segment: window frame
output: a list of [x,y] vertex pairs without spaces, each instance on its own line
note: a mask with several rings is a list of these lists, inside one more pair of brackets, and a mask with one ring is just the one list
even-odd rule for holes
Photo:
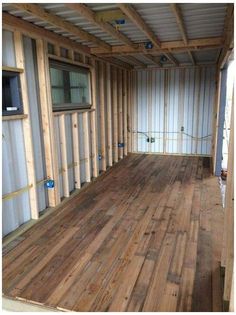
[[[23,115],[24,113],[22,95],[21,84],[21,80],[20,75],[22,71],[20,71],[16,68],[17,69],[10,68],[12,69],[4,69],[7,67],[3,67],[2,72],[2,116],[8,116],[19,115]],[[17,105],[18,109],[16,110],[9,110],[9,111],[4,109],[3,93],[3,78],[5,77],[9,77],[13,79],[14,78],[16,79],[17,89],[15,92],[16,94],[15,98],[16,97],[18,98],[18,102]],[[11,97],[11,102],[13,98],[13,96],[12,91],[10,91]],[[13,105],[10,107],[15,107],[14,104],[10,104]]]
[[80,66],[63,60],[64,61],[56,60],[58,59],[49,58],[49,77],[50,83],[51,95],[52,97],[52,89],[55,88],[60,88],[68,92],[72,88],[70,84],[68,84],[69,80],[65,80],[64,74],[63,77],[63,86],[59,87],[60,86],[53,86],[51,81],[51,77],[50,70],[52,68],[64,71],[69,75],[70,72],[84,73],[88,75],[88,87],[89,103],[72,103],[68,102],[62,103],[55,105],[54,106],[53,99],[52,100],[52,111],[54,112],[67,111],[85,109],[91,109],[92,105],[92,89],[91,74],[92,76],[90,69],[87,67]]

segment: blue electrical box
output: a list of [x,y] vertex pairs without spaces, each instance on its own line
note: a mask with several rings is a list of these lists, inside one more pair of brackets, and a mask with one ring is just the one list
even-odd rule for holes
[[102,156],[100,155],[98,155],[98,160],[102,160]]
[[145,43],[145,48],[148,49],[152,49],[153,47],[153,43],[152,42],[149,42]]
[[121,148],[125,147],[124,146],[124,143],[118,143],[118,147]]
[[45,187],[49,189],[55,188],[54,187],[54,183],[55,185],[54,180],[49,179],[49,181],[48,179],[45,183]]

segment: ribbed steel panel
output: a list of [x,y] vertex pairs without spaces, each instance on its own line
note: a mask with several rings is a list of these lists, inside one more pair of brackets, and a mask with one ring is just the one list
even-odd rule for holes
[[[24,142],[23,129],[21,120],[15,120],[11,121],[3,121],[2,126],[2,164],[2,191],[3,195],[11,193],[28,186],[25,151]],[[29,193],[27,191],[9,200],[3,201],[2,206],[2,223],[3,229],[2,231],[4,236],[12,231],[31,218],[29,200]]]
[[[145,152],[179,154],[190,154],[211,155],[212,121],[215,88],[214,84],[215,72],[215,67],[209,66],[208,67],[179,69],[154,70],[140,70],[136,72],[137,80],[136,92],[137,108],[136,114],[137,118],[134,129],[134,132],[138,131],[138,152]],[[149,143],[146,141],[147,137],[155,137],[155,143]],[[166,96],[166,109],[165,106],[165,94]],[[181,127],[185,128],[181,133]]]
[[[226,3],[180,3],[187,34],[189,39],[208,37],[213,37],[222,36],[223,32],[227,5]],[[148,26],[152,29],[158,38],[162,41],[183,40],[174,15],[170,7],[170,3],[134,3],[134,7],[144,20]],[[68,8],[63,3],[55,4],[46,3],[44,4],[38,4],[50,12],[73,24],[78,26],[111,45],[123,45],[120,41],[113,38],[107,33],[81,16],[75,11]],[[17,10],[9,4],[4,4],[3,10],[50,30],[63,36],[71,38],[77,42],[90,47],[95,47],[97,46],[93,43],[82,40],[74,35],[67,32],[21,10]],[[120,26],[120,31],[129,38],[132,42],[140,43],[148,41],[147,36],[141,31],[126,17],[125,24]],[[96,12],[99,11],[116,9],[118,4],[110,4],[92,3],[87,5]],[[211,61],[215,61],[213,51],[209,51],[209,56],[212,56]],[[148,64],[153,64],[150,60]],[[188,62],[187,58],[184,62]]]
[[13,37],[13,33],[9,31],[3,30],[2,33],[2,43],[4,43],[2,46],[2,65],[5,66],[14,67],[16,66],[15,53]]
[[[2,180],[3,178],[2,187],[2,193],[3,195],[11,193],[28,185],[24,141],[22,122],[21,120],[15,120],[13,121],[3,121],[2,126]],[[2,206],[2,219],[3,227],[2,231],[4,236],[9,233],[31,218],[29,200],[29,193],[27,191],[9,200],[3,201]],[[12,32],[3,30],[2,37],[3,42],[2,49],[2,62],[4,66],[15,67],[15,56],[13,38]]]

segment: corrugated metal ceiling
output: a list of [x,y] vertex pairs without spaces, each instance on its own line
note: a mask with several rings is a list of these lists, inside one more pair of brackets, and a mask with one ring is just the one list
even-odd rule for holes
[[[226,3],[181,3],[180,6],[182,13],[185,26],[187,31],[188,39],[194,39],[208,37],[217,37],[223,34],[227,5]],[[132,5],[161,41],[169,41],[182,40],[181,34],[178,27],[176,20],[169,3],[137,3]],[[80,27],[87,32],[97,37],[112,46],[117,45],[122,45],[123,43],[114,38],[104,31],[81,16],[75,11],[66,7],[65,3],[44,3],[39,5],[52,14],[56,15],[65,20],[75,25]],[[60,28],[54,26],[32,15],[20,10],[16,10],[11,4],[3,4],[3,10],[8,12],[27,21],[54,32],[70,38],[79,43],[91,47],[97,47],[94,43],[88,42]],[[147,36],[142,32],[127,18],[124,25],[121,24],[120,31],[135,43],[140,43],[148,41]],[[215,61],[217,56],[218,50],[210,50],[208,51],[194,52],[197,62],[208,61]],[[96,12],[109,10],[118,8],[117,4],[90,3],[86,5]],[[174,56],[179,62],[189,62],[189,57],[187,53],[174,54]],[[152,65],[154,63],[142,56],[136,57],[144,63]]]

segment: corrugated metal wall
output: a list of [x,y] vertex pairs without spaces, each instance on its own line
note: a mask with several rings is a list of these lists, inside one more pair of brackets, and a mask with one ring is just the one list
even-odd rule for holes
[[[140,70],[133,73],[134,87],[134,104],[133,109],[134,121],[133,123],[134,151],[141,152],[176,154],[188,154],[211,155],[212,117],[214,100],[215,84],[215,67],[209,65],[208,67],[188,68],[183,69],[179,68],[171,69]],[[151,137],[156,140],[152,143],[146,140]]]
[[[2,192],[3,196],[28,186],[26,162],[23,129],[21,120],[13,120],[11,121],[3,121],[2,126]],[[4,236],[9,233],[31,218],[28,191],[25,192],[10,199],[3,199],[2,208],[2,232]],[[14,45],[12,32],[3,30],[3,39],[4,45],[2,45],[2,62],[3,66],[16,67]]]

